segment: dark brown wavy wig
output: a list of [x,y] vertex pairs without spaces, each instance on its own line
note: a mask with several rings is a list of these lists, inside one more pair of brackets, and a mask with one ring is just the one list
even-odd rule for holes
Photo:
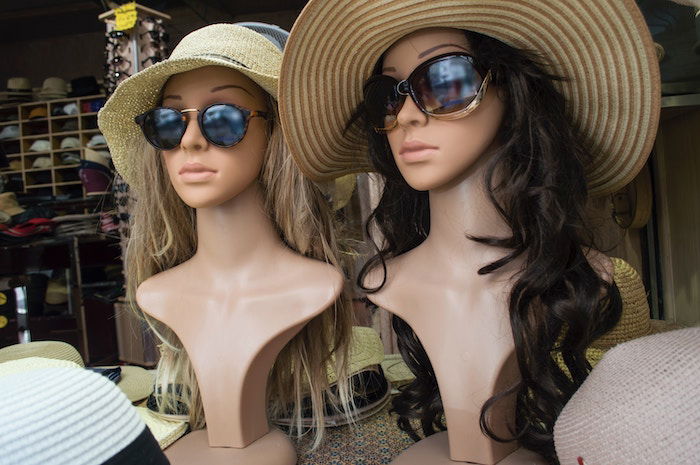
[[[565,109],[565,99],[553,84],[563,79],[547,73],[539,57],[478,33],[466,32],[476,63],[492,71],[493,85],[498,87],[505,102],[506,112],[497,136],[499,145],[486,167],[484,181],[490,201],[510,228],[512,235],[506,238],[465,236],[465,239],[509,250],[504,257],[478,270],[479,274],[492,273],[520,256],[525,263],[511,290],[508,306],[521,380],[516,386],[489,399],[481,409],[480,425],[485,434],[498,441],[518,441],[522,446],[540,453],[552,464],[557,464],[553,441],[553,426],[564,405],[586,378],[591,368],[584,353],[590,343],[611,329],[620,318],[622,303],[617,287],[603,279],[593,268],[583,253],[594,241],[584,221],[584,210],[588,195],[584,167],[592,158],[586,143],[576,132]],[[367,237],[372,237],[374,223],[384,239],[359,274],[357,283],[369,293],[379,290],[386,280],[386,260],[411,250],[424,241],[430,230],[429,193],[413,190],[400,175],[385,136],[375,132],[368,126],[362,102],[347,127],[358,125],[365,130],[370,143],[370,159],[385,181],[380,201],[366,224]],[[392,407],[399,415],[398,426],[416,440],[421,438],[410,420],[418,420],[425,436],[445,429],[442,419],[443,409],[436,379],[429,359],[417,336],[407,323],[394,315],[393,322],[402,356],[416,377],[395,399]],[[497,437],[488,423],[488,411],[500,398],[513,393],[517,396],[515,429],[511,438]],[[368,289],[363,284],[368,271],[378,265],[384,268],[384,281],[378,288]],[[559,351],[568,370],[561,370],[553,357]]]

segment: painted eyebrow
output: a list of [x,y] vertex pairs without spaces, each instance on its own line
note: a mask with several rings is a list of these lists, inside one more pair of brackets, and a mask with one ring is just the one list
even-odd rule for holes
[[[231,88],[235,88],[240,89],[252,96],[253,96],[252,93],[243,87],[235,85],[223,85],[225,86],[220,86],[213,88],[210,92],[212,93],[220,91],[226,89]],[[169,99],[178,100],[182,100],[182,97],[179,95],[167,95],[163,97],[163,100]]]
[[[469,53],[469,50],[462,46],[457,44],[451,43],[444,43],[446,44],[441,44],[430,48],[420,53],[418,56],[419,59],[441,48],[452,46],[459,48]],[[382,72],[396,72],[396,68],[392,67],[386,67],[382,68]]]
[[465,51],[466,52],[470,52],[466,48],[460,45],[452,43],[444,43],[446,44],[441,44],[426,50],[420,53],[418,56],[419,59],[441,48],[452,46],[459,48]]

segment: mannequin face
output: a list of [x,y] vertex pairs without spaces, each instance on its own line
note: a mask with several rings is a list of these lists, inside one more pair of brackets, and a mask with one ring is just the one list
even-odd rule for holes
[[[188,117],[186,130],[178,147],[161,152],[171,183],[179,196],[189,207],[200,208],[216,206],[235,197],[255,182],[261,169],[267,144],[266,120],[257,117],[250,119],[244,138],[234,146],[225,148],[213,145],[203,136],[197,121],[197,113],[187,113]],[[214,66],[209,66],[172,76],[164,87],[162,105],[180,110],[195,108],[200,110],[213,103],[230,103],[252,110],[267,111],[266,93],[254,82],[242,74],[229,68]]]
[[[399,171],[410,186],[421,191],[437,189],[449,186],[465,178],[478,160],[495,145],[495,138],[503,116],[504,106],[495,86],[491,83],[484,98],[476,110],[467,116],[456,120],[439,120],[423,114],[411,98],[407,97],[397,117],[398,126],[386,134]],[[417,66],[435,56],[451,52],[470,52],[470,46],[463,31],[445,28],[434,28],[417,31],[400,39],[387,51],[383,62],[382,73],[400,81],[407,78]],[[417,150],[415,144],[426,148]]]

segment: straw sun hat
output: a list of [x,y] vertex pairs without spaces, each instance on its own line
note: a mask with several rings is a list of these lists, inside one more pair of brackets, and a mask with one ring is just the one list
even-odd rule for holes
[[[159,100],[162,87],[171,76],[210,65],[223,66],[239,71],[259,85],[273,97],[277,99],[277,84],[283,51],[272,40],[248,27],[232,24],[214,24],[197,30],[184,37],[175,48],[169,58],[146,68],[135,75],[128,78],[121,83],[98,114],[98,124],[107,141],[115,167],[128,184],[134,184],[138,179],[135,170],[138,165],[132,158],[140,155],[136,150],[146,142],[139,126],[133,121],[136,116],[156,106]],[[268,26],[277,36],[280,29],[274,26]],[[262,29],[258,24],[256,31]]]
[[334,0],[310,0],[296,21],[287,44],[280,79],[280,108],[282,125],[292,152],[301,168],[309,177],[319,181],[332,179],[348,173],[372,170],[367,157],[367,139],[356,129],[343,134],[344,127],[363,96],[362,90],[380,56],[397,40],[414,31],[430,27],[449,27],[483,33],[519,49],[533,50],[552,63],[548,71],[568,78],[569,82],[556,84],[568,102],[568,110],[576,126],[590,144],[595,158],[587,172],[591,194],[601,195],[613,192],[633,179],[644,163],[653,143],[659,119],[660,97],[659,69],[653,43],[641,13],[633,0]]

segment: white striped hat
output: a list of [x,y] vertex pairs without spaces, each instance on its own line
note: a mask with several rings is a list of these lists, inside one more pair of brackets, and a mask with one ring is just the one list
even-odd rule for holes
[[112,465],[133,464],[165,465],[169,463],[153,436],[129,401],[115,384],[103,376],[77,367],[53,367],[0,376],[0,463],[4,465],[87,465],[108,463]]
[[400,38],[414,31],[431,27],[446,27],[474,31],[490,36],[516,48],[535,51],[551,63],[546,71],[569,79],[555,84],[566,98],[568,111],[576,128],[588,143],[594,158],[593,163],[586,167],[591,196],[614,192],[631,181],[644,164],[654,142],[660,111],[660,80],[658,63],[650,34],[635,0],[310,0],[296,21],[285,48],[279,86],[279,100],[282,126],[293,156],[306,175],[317,181],[325,181],[351,173],[372,170],[367,154],[367,137],[356,127],[344,133],[345,125],[363,97],[363,86],[382,54]]

